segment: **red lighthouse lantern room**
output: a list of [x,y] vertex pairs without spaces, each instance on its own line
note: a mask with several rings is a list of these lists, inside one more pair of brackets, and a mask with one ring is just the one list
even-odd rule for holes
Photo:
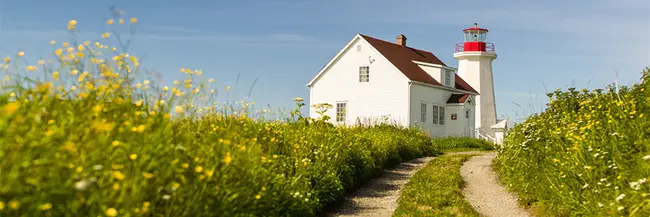
[[474,23],[474,26],[463,30],[464,34],[464,43],[457,44],[456,48],[456,52],[472,51],[485,52],[494,52],[494,43],[487,43],[487,34],[488,30],[484,28],[480,28],[477,23]]

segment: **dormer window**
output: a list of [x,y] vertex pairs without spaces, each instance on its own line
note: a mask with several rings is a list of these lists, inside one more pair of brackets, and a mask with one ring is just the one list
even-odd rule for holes
[[369,82],[369,66],[362,66],[360,67],[359,68],[359,82]]
[[454,77],[454,71],[446,69],[444,71],[443,69],[444,77],[444,85],[447,86],[451,86],[453,85],[452,80],[453,75]]

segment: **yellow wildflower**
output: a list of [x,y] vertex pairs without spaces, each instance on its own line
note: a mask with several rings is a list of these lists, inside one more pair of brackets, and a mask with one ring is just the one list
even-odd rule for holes
[[118,212],[115,208],[110,208],[106,210],[105,213],[106,215],[110,217],[114,217],[117,216]]
[[203,167],[202,166],[199,166],[195,167],[194,171],[195,169],[195,172],[200,173],[203,171]]
[[125,177],[125,175],[119,171],[115,171],[114,173],[113,171],[113,177],[118,180],[123,180]]
[[132,160],[135,160],[137,158],[137,154],[132,154],[128,157]]
[[229,165],[231,163],[232,159],[230,155],[230,152],[227,152],[226,155],[223,160],[226,165]]
[[143,175],[145,178],[149,179],[153,177],[153,174],[152,173],[144,172]]
[[120,187],[119,183],[114,183],[112,187],[115,191],[119,190],[120,188]]
[[4,57],[4,62],[7,63],[8,63],[12,60],[11,59],[10,57],[6,57],[5,59]]
[[0,211],[4,209],[5,205],[4,201],[0,201]]
[[119,146],[120,145],[120,141],[116,140],[115,139],[112,143],[112,146]]
[[110,37],[110,33],[106,32],[102,34],[102,38],[106,38]]
[[255,197],[255,199],[260,199],[261,197],[261,195],[257,194]]
[[144,125],[140,125],[137,127],[137,131],[140,133],[141,133],[145,130],[146,126]]
[[11,209],[18,209],[20,207],[20,203],[18,201],[12,200],[8,203],[8,204]]
[[119,21],[119,24],[123,24],[124,23],[124,19],[119,19],[118,23]]
[[114,20],[112,19],[110,19],[105,22],[107,23],[105,24],[110,25],[114,23]]
[[212,170],[206,170],[205,173],[208,177],[211,177],[214,173],[214,171]]
[[17,54],[19,57],[23,57],[24,56],[24,52],[23,51],[19,51],[21,52],[17,52],[19,53]]
[[136,24],[137,22],[137,18],[131,18],[130,21],[132,24]]
[[51,40],[50,43],[51,44],[53,45],[57,42],[55,40]]
[[15,102],[8,103],[8,104],[4,106],[1,110],[4,112],[1,112],[7,116],[13,115],[12,114],[14,113],[20,108],[21,104],[19,101],[15,101]]
[[189,168],[189,164],[188,163],[184,163],[183,162],[182,167],[186,169]]

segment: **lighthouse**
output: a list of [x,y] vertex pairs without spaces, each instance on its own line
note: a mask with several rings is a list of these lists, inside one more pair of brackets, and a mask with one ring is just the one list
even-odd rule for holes
[[488,30],[484,28],[480,28],[476,22],[473,27],[463,29],[464,37],[464,42],[456,45],[454,56],[458,61],[458,75],[476,90],[480,94],[475,97],[475,126],[479,134],[484,136],[488,135],[494,139],[495,133],[492,127],[497,124],[495,99],[492,69],[492,62],[497,57],[493,43],[487,43],[487,36]]

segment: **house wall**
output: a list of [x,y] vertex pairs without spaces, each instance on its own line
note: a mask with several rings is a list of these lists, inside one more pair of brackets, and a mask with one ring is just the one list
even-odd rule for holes
[[[475,123],[474,116],[475,118],[474,109],[474,105],[467,102],[460,104],[448,104],[449,110],[449,117],[450,119],[449,124],[446,129],[448,133],[445,135],[454,136],[461,136],[474,137],[474,127]],[[457,120],[451,120],[451,115],[456,112]],[[469,109],[469,117],[466,117],[465,111]]]
[[[344,51],[338,60],[334,62],[314,84],[310,91],[310,117],[319,117],[312,105],[320,103],[330,103],[333,107],[325,114],[331,117],[331,122],[336,124],[336,103],[340,101],[347,101],[347,117],[345,123],[349,125],[356,123],[357,118],[362,121],[369,119],[379,119],[383,116],[388,115],[391,121],[404,125],[408,125],[408,79],[377,51],[363,39],[357,38],[348,49]],[[359,82],[359,66],[369,66],[369,82]],[[357,45],[361,45],[360,51],[357,50]]]
[[437,81],[442,82],[441,78],[443,69],[439,68],[440,67],[427,66],[420,64],[417,65],[426,72]]
[[[449,114],[448,109],[445,109],[445,125],[433,125],[433,105],[444,106],[446,107],[446,102],[451,94],[451,93],[442,89],[416,84],[412,84],[410,89],[411,93],[411,106],[410,113],[411,111],[410,120],[411,124],[417,126],[422,127],[432,137],[438,137],[446,135],[446,126],[449,122]],[[421,103],[426,103],[426,118],[425,123],[421,122]]]
[[[451,135],[460,136],[473,136],[474,122],[474,107],[471,103],[455,104],[447,104],[447,101],[453,92],[442,89],[418,84],[412,84],[410,88],[411,92],[410,123],[414,126],[420,127],[432,137],[438,137]],[[445,121],[444,125],[433,124],[433,104],[445,107]],[[420,121],[422,112],[421,107],[421,103],[426,103],[426,118],[425,122]],[[470,109],[470,118],[465,118],[465,109]],[[451,120],[451,113],[457,113],[457,120]]]

